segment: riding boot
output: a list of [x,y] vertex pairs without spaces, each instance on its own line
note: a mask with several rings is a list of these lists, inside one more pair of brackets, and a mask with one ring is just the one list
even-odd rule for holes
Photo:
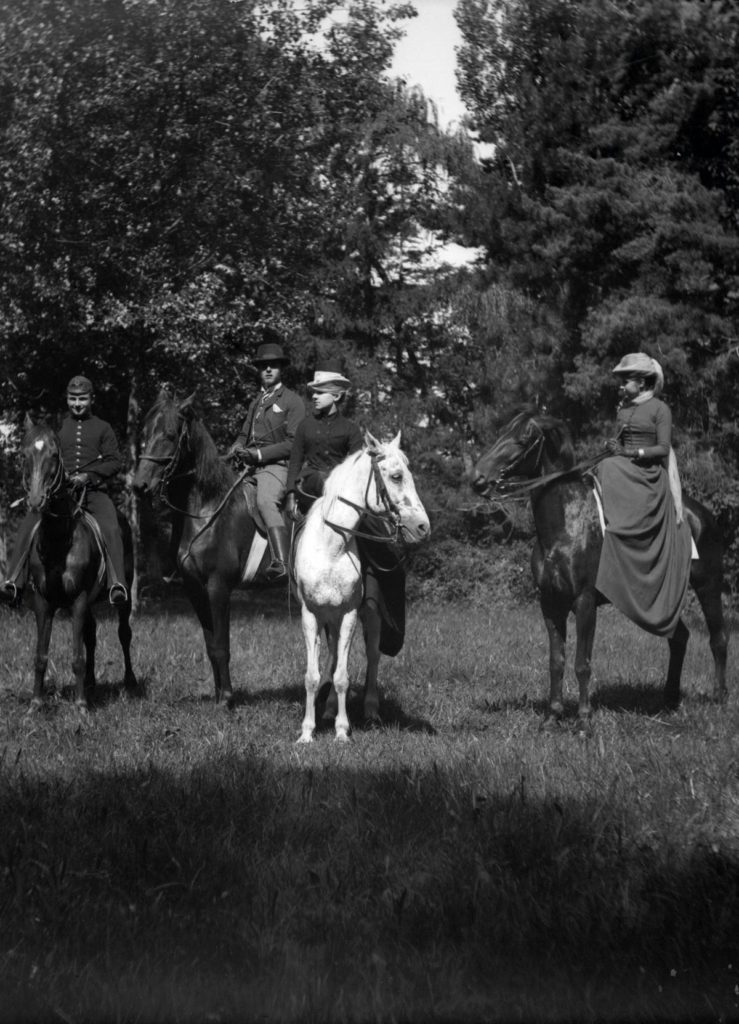
[[268,529],[268,539],[272,560],[265,573],[265,577],[270,582],[280,581],[287,576],[287,567],[289,555],[289,541],[287,528],[283,526]]
[[0,583],[0,601],[14,607],[19,607],[28,576],[28,560],[35,531],[40,517],[34,513],[29,513],[22,522],[16,538],[14,555],[8,567],[8,577]]

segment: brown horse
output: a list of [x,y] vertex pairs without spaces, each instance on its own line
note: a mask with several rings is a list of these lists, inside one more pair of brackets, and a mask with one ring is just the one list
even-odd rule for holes
[[230,670],[230,611],[231,593],[242,581],[256,531],[256,524],[248,509],[244,490],[230,466],[219,456],[213,439],[196,414],[193,395],[181,401],[165,386],[145,419],[142,451],[134,480],[134,490],[141,496],[159,491],[172,513],[173,530],[172,548],[185,590],[201,625],[214,679],[216,701],[224,700],[230,707],[234,700]]
[[[522,412],[512,419],[492,448],[479,459],[474,469],[473,487],[485,497],[530,493],[537,539],[532,555],[532,569],[549,638],[550,699],[547,720],[558,721],[563,715],[562,687],[564,670],[567,621],[570,611],[575,614],[576,636],[575,672],[579,685],[578,720],[584,728],[591,714],[589,691],[591,659],[598,604],[607,603],[595,586],[602,543],[602,532],[592,487],[583,476],[583,466],[576,466],[570,432],[563,422],[548,416]],[[691,582],[706,619],[715,667],[714,699],[725,699],[727,642],[721,599],[722,579],[722,547],[716,525],[708,509],[686,495],[683,502],[700,557],[691,561]],[[669,642],[670,657],[664,695],[666,707],[675,708],[679,704],[681,674],[689,633],[682,619]],[[520,486],[521,479],[534,483]]]
[[[60,446],[57,436],[47,425],[35,425],[27,418],[22,450],[26,496],[29,510],[40,515],[29,557],[29,570],[34,589],[34,607],[37,629],[32,706],[41,707],[43,700],[43,687],[54,615],[61,606],[71,608],[73,647],[72,667],[75,679],[77,707],[86,711],[88,707],[87,695],[95,685],[96,622],[92,607],[105,581],[105,567],[100,545],[77,500],[67,487]],[[133,692],[138,688],[130,657],[132,634],[130,624],[131,598],[118,608],[118,635],[124,657],[125,667],[124,683],[127,691]],[[129,594],[132,577],[131,537],[127,522],[121,519],[126,557],[126,573]]]

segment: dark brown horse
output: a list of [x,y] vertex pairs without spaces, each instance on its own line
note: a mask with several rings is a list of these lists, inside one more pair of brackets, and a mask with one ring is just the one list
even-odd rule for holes
[[[37,629],[32,706],[41,707],[43,699],[43,687],[54,615],[60,607],[71,608],[73,648],[72,666],[75,679],[77,707],[87,711],[87,696],[95,684],[96,622],[92,605],[101,591],[106,594],[104,561],[99,543],[76,498],[67,488],[59,441],[55,433],[46,425],[34,425],[27,418],[22,450],[26,496],[29,510],[40,515],[29,558],[29,570],[34,589],[34,607]],[[129,620],[131,608],[130,599],[118,609],[118,635],[124,657],[125,671],[124,681],[127,691],[133,692],[138,687],[130,656],[132,634]],[[127,523],[122,520],[127,579],[129,594],[132,577],[131,538]]]
[[224,700],[230,707],[234,699],[230,670],[230,611],[231,593],[242,581],[257,527],[248,509],[244,490],[230,466],[220,458],[212,438],[195,412],[193,395],[181,401],[165,386],[147,416],[144,427],[142,451],[134,480],[134,488],[140,496],[160,491],[172,514],[172,550],[187,594],[201,625],[214,679],[216,701]]
[[[602,543],[601,527],[592,486],[583,475],[583,466],[576,466],[570,433],[565,423],[552,417],[524,412],[513,418],[491,449],[479,459],[474,469],[473,487],[486,497],[526,492],[515,481],[540,481],[529,491],[537,536],[532,556],[532,568],[549,637],[550,694],[548,720],[558,721],[563,715],[562,689],[568,615],[574,612],[576,624],[575,672],[579,686],[578,718],[582,726],[588,722],[591,711],[589,693],[591,659],[598,604],[607,603],[595,586]],[[691,582],[706,619],[715,666],[714,698],[721,701],[726,695],[727,640],[721,600],[722,578],[722,546],[714,520],[706,508],[686,495],[683,502],[700,558],[691,561]],[[670,657],[664,697],[667,706],[674,709],[680,701],[680,681],[689,632],[682,620],[669,642]]]

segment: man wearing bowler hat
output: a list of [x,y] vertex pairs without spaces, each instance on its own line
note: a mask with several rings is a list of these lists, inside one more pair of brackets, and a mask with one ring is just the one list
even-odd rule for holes
[[288,461],[297,429],[306,415],[302,398],[282,384],[282,370],[290,362],[279,344],[268,342],[259,346],[253,361],[259,372],[261,387],[260,393],[252,402],[241,430],[227,455],[239,454],[251,469],[246,482],[256,488],[256,504],[266,526],[272,561],[266,572],[267,579],[274,582],[286,578],[289,553],[289,539],[282,512],[282,504],[285,494]]
[[[66,477],[71,485],[85,489],[84,507],[98,522],[105,546],[110,603],[116,606],[127,603],[128,593],[125,584],[124,549],[115,506],[106,492],[107,483],[123,468],[123,461],[112,426],[92,413],[94,393],[92,382],[86,376],[76,375],[69,382],[66,395],[69,414],[64,419],[58,434]],[[0,599],[12,604],[19,602],[27,577],[27,562],[34,528],[39,517],[38,513],[29,513],[21,523],[7,579],[0,585]]]

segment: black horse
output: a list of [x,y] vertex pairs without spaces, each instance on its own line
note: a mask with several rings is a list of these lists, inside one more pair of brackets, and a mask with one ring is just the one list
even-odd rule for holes
[[[549,637],[550,693],[548,719],[557,722],[563,715],[562,687],[564,670],[567,620],[571,611],[576,616],[576,640],[575,672],[579,685],[578,717],[582,726],[588,722],[591,711],[589,693],[591,658],[598,605],[608,602],[595,588],[603,536],[591,482],[583,474],[583,466],[576,466],[570,433],[565,423],[549,416],[522,412],[513,418],[491,449],[478,460],[473,472],[473,487],[485,497],[529,490],[537,537],[532,556],[532,570],[540,595],[541,607]],[[708,628],[715,667],[714,699],[725,699],[727,642],[721,599],[722,581],[722,547],[717,527],[708,509],[686,495],[683,504],[700,557],[691,561],[691,584],[701,605]],[[666,707],[674,709],[679,704],[681,674],[689,633],[682,619],[669,642],[670,657],[664,696]],[[533,482],[517,487],[514,480]]]
[[213,674],[216,700],[232,706],[234,699],[230,670],[230,607],[232,591],[242,583],[256,532],[256,524],[248,508],[244,490],[232,469],[218,454],[214,441],[195,411],[193,395],[181,401],[165,386],[145,419],[142,450],[134,480],[134,489],[140,496],[160,491],[172,514],[172,549],[184,588],[200,622]]
[[[29,557],[29,569],[34,591],[34,607],[37,629],[32,706],[41,707],[43,700],[43,687],[54,615],[61,606],[71,608],[72,617],[73,655],[72,665],[76,689],[76,705],[85,712],[88,706],[87,696],[95,685],[96,622],[92,605],[105,585],[105,565],[100,543],[79,502],[67,486],[59,441],[53,430],[45,425],[35,425],[27,418],[22,450],[26,496],[29,510],[40,515]],[[127,691],[136,692],[137,684],[130,657],[132,633],[130,625],[131,598],[118,608],[118,635],[124,657],[125,669],[124,683]],[[126,575],[129,594],[133,574],[132,543],[127,521],[121,519],[126,560]]]

